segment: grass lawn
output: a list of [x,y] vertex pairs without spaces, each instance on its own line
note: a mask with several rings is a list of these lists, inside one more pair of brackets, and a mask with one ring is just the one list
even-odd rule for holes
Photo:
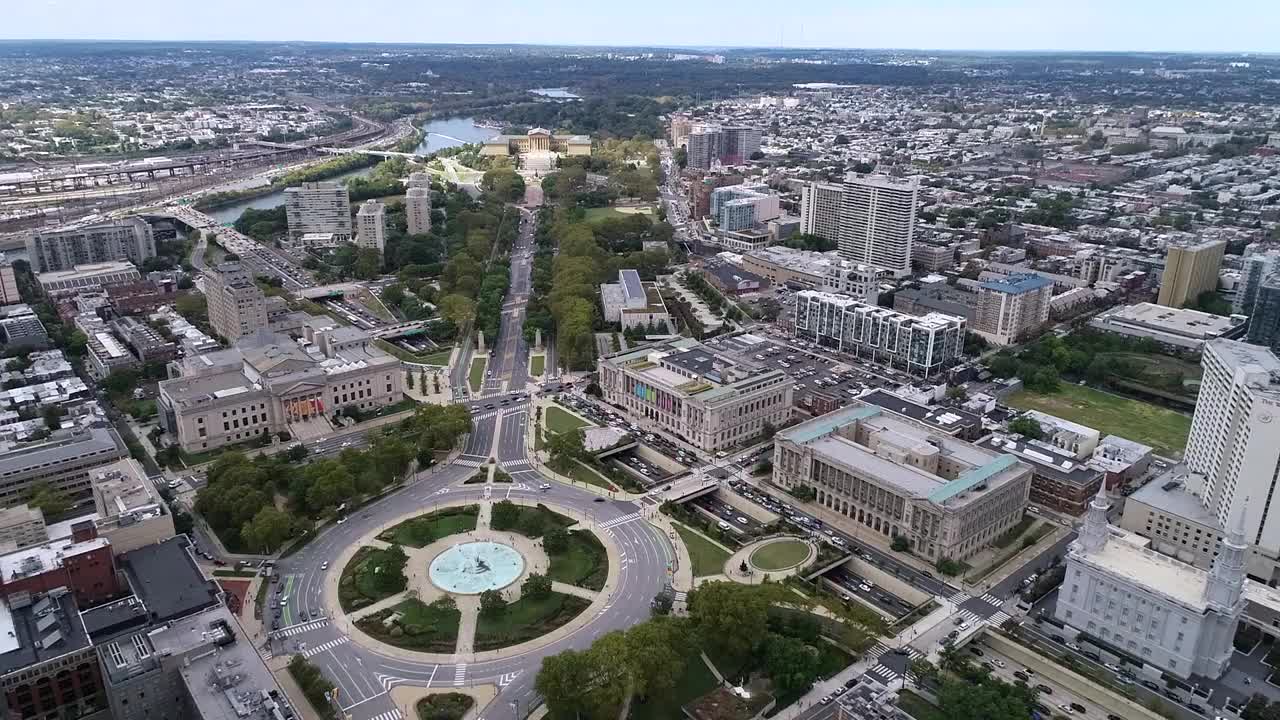
[[715,688],[717,684],[715,677],[700,657],[699,651],[696,647],[685,654],[683,671],[679,674],[675,684],[668,692],[650,696],[646,702],[632,704],[630,720],[666,720],[682,717],[681,707]]
[[468,695],[457,692],[431,694],[423,698],[416,703],[415,709],[419,720],[462,720],[475,703],[474,699]]
[[545,355],[534,355],[531,357],[530,374],[534,376],[542,376],[545,369]]
[[946,720],[946,714],[936,705],[910,690],[904,690],[899,693],[898,707],[913,717],[917,720]]
[[487,358],[482,357],[473,359],[471,365],[469,375],[469,382],[472,392],[478,392],[481,388],[484,381],[485,371],[487,364]]
[[797,565],[805,560],[811,552],[807,543],[798,540],[774,541],[752,552],[750,562],[757,567],[767,571],[788,569]]
[[514,517],[514,524],[506,522],[504,514],[495,513],[491,523],[492,529],[500,532],[505,531],[514,531],[533,538],[539,538],[548,529],[554,525],[558,525],[566,528],[576,524],[576,520],[551,510],[542,504],[532,507],[521,505],[515,505],[517,513]]
[[545,426],[547,430],[556,433],[568,432],[583,427],[588,427],[590,423],[556,406],[547,406],[544,415]]
[[383,541],[420,548],[449,535],[471,531],[476,528],[479,507],[475,505],[466,505],[442,510],[406,520],[380,534],[378,538]]
[[688,550],[693,566],[693,573],[695,577],[704,577],[723,573],[725,563],[731,555],[687,527],[678,523],[673,523],[682,541]]
[[608,570],[607,554],[604,548],[591,532],[585,531],[574,531],[569,534],[569,545],[566,552],[550,556],[550,566],[547,574],[553,580],[597,591],[602,589],[607,578]]
[[568,474],[574,480],[603,488],[609,491],[616,491],[617,487],[605,477],[592,468],[585,465],[580,462],[576,462]]
[[421,361],[425,364],[431,365],[444,366],[448,364],[452,353],[452,348],[451,348],[423,357]]
[[1009,397],[1008,404],[1021,409],[1034,409],[1094,428],[1105,434],[1114,434],[1153,446],[1158,454],[1180,458],[1185,447],[1191,424],[1191,417],[1162,407],[1098,391],[1084,386],[1062,383],[1060,391],[1050,396],[1022,390]]
[[[357,621],[356,626],[376,639],[398,647],[429,652],[452,653],[456,648],[460,614],[456,608],[448,608],[433,604],[428,605],[416,599],[407,599],[393,608],[384,610]],[[400,618],[388,628],[383,621],[395,613],[401,613]]]
[[383,590],[377,586],[372,568],[378,564],[383,550],[367,546],[359,548],[348,563],[343,569],[340,579],[339,594],[340,605],[344,611],[350,612],[395,594],[399,590]]
[[597,222],[609,219],[615,219],[624,218],[638,214],[644,217],[649,217],[652,213],[652,207],[646,208],[648,212],[624,212],[612,207],[604,207],[600,208],[589,208],[585,210],[585,220],[588,222]]
[[480,651],[503,648],[537,638],[571,621],[590,605],[589,601],[578,597],[553,592],[546,597],[535,600],[522,598],[508,605],[502,614],[494,616],[480,614],[477,620],[474,649]]

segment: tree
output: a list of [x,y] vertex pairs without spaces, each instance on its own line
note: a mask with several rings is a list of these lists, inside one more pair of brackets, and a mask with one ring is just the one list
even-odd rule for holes
[[381,256],[378,248],[363,247],[357,251],[353,270],[356,277],[365,280],[375,279],[380,275],[381,267]]
[[557,469],[564,470],[571,468],[574,461],[586,456],[582,431],[580,428],[560,433],[552,434],[545,444],[551,460],[551,465]]
[[299,442],[288,449],[285,454],[286,459],[291,462],[300,462],[308,456],[309,452],[308,448],[303,443]]
[[569,535],[566,529],[558,525],[555,525],[544,533],[542,539],[544,549],[548,554],[553,556],[563,553],[568,549],[569,543]]
[[463,295],[454,293],[441,298],[438,305],[438,310],[441,316],[458,326],[462,326],[471,321],[475,316],[475,302]]
[[642,698],[662,694],[672,689],[683,674],[685,666],[684,659],[688,645],[686,624],[682,619],[668,618],[658,618],[633,626],[627,630],[624,637],[625,645],[623,661],[628,672],[631,690]]
[[910,542],[906,536],[902,535],[895,535],[891,542],[891,550],[898,552],[907,552],[910,548]]
[[408,556],[399,545],[393,544],[379,553],[376,562],[374,575],[376,584],[381,591],[389,593],[398,592],[406,587],[407,581],[404,570],[408,562]]
[[651,611],[654,616],[666,616],[670,614],[673,608],[674,602],[674,597],[672,593],[663,591],[657,594],[651,602]]
[[968,395],[967,391],[962,385],[955,385],[949,387],[946,392],[946,398],[962,402],[968,399]]
[[552,717],[574,718],[593,717],[593,711],[598,710],[589,700],[601,668],[590,651],[579,651],[570,649],[544,659],[535,680],[535,687],[546,703]]
[[688,595],[690,616],[702,641],[731,655],[745,656],[765,632],[767,627],[769,603],[766,594],[757,591],[759,587],[720,582],[707,583],[696,588]]
[[1038,440],[1044,438],[1044,433],[1040,424],[1036,419],[1024,415],[1010,422],[1008,426],[1009,431],[1023,436],[1029,439]]
[[497,530],[508,530],[514,528],[519,524],[521,515],[520,508],[509,500],[502,500],[492,506],[491,515],[491,526]]
[[282,543],[294,533],[294,522],[290,516],[272,506],[268,506],[261,509],[250,522],[246,523],[241,531],[241,536],[248,547],[253,548],[265,553],[271,553],[278,549]]
[[769,632],[763,641],[761,651],[765,669],[776,688],[786,693],[806,690],[818,675],[820,668],[818,655],[815,649],[798,639]]
[[40,509],[46,518],[55,517],[65,513],[71,508],[72,504],[63,492],[59,491],[47,482],[39,482],[28,489],[25,502],[30,506]]
[[540,599],[549,597],[552,591],[552,582],[550,578],[544,575],[536,573],[531,573],[521,585],[521,598],[526,597],[532,599]]
[[487,590],[480,594],[480,613],[491,617],[503,614],[506,610],[507,604],[500,592],[495,590]]

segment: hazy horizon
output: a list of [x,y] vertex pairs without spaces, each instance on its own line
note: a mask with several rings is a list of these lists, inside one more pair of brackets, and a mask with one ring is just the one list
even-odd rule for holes
[[[1050,7],[1011,0],[910,0],[869,0],[841,6],[815,0],[799,0],[780,7],[760,0],[736,0],[732,5],[653,0],[639,17],[632,8],[601,5],[581,0],[546,0],[531,14],[528,5],[508,0],[492,0],[481,8],[461,3],[414,7],[389,0],[368,0],[359,4],[337,0],[277,0],[265,3],[241,0],[195,3],[188,0],[121,0],[108,4],[95,0],[48,0],[8,6],[0,39],[13,41],[306,42],[413,44],[502,44],[619,47],[841,49],[979,52],[1158,52],[1275,54],[1280,51],[1280,3],[1226,0],[1207,9],[1186,0],[1134,0],[1124,3],[1085,0],[1070,6]],[[728,8],[740,22],[725,22]]]

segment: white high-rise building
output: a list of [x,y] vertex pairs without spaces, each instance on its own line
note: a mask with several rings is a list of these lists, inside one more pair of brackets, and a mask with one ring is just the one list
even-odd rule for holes
[[852,174],[846,177],[842,199],[840,233],[838,238],[840,254],[852,261],[874,265],[888,270],[896,277],[910,276],[912,248],[917,210],[918,182],[915,178],[899,180],[883,176],[857,176]]
[[148,259],[157,256],[156,244],[151,226],[141,218],[135,216],[100,223],[34,231],[26,240],[27,255],[33,272],[40,273],[72,270],[75,266],[127,260],[140,268]]
[[801,232],[815,235],[837,242],[840,255],[857,263],[872,265],[888,271],[895,277],[904,277],[910,274],[919,182],[914,178],[903,180],[882,176],[860,176],[850,173],[843,184],[810,183],[802,188],[801,207]]
[[317,182],[289,188],[284,191],[286,202],[286,215],[290,240],[299,240],[304,234],[316,233],[332,234],[337,242],[349,242],[353,238],[349,190],[336,182]]
[[423,187],[409,187],[406,192],[406,201],[407,232],[411,235],[426,234],[431,230],[431,203],[430,190]]
[[1184,460],[1189,473],[1185,486],[1224,529],[1239,511],[1246,541],[1273,555],[1280,550],[1280,499],[1275,496],[1280,479],[1280,360],[1267,348],[1233,340],[1217,339],[1205,343],[1202,358],[1203,375]]
[[372,199],[364,201],[357,214],[357,246],[375,248],[380,252],[384,249],[386,224],[385,207],[381,202]]

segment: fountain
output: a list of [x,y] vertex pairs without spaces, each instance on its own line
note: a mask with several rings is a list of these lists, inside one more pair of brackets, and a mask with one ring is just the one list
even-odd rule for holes
[[429,568],[429,576],[433,584],[447,592],[466,595],[504,588],[519,578],[524,569],[524,559],[514,548],[494,542],[481,541],[461,544],[450,547],[431,561]]

